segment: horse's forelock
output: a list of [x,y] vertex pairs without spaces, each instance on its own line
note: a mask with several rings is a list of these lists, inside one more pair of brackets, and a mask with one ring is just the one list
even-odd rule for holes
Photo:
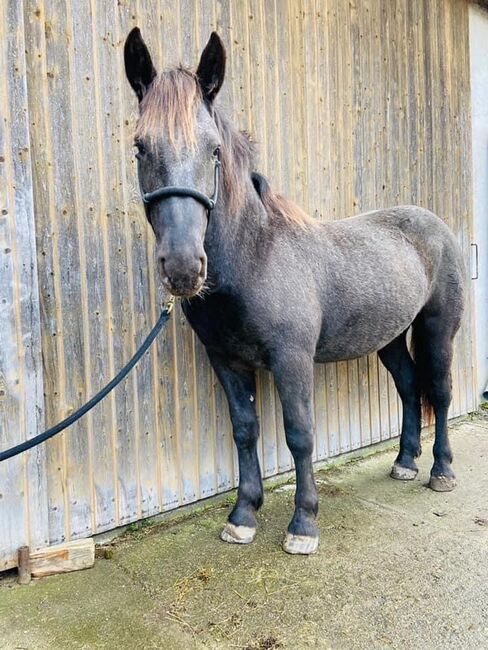
[[180,133],[186,146],[194,149],[196,142],[196,131],[195,126],[197,107],[203,99],[200,87],[194,73],[187,69],[181,67],[162,72],[152,82],[140,105],[140,116],[136,128],[135,138],[147,138],[155,143],[162,128],[166,130],[171,146],[175,147]]

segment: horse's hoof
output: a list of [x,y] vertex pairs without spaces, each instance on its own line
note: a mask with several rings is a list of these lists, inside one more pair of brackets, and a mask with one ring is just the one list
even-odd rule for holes
[[309,555],[314,553],[318,550],[319,538],[317,535],[316,537],[301,535],[295,535],[287,532],[282,545],[284,551],[290,554]]
[[253,541],[256,533],[256,528],[244,526],[237,526],[229,522],[227,522],[219,537],[224,541],[229,543],[248,544]]
[[393,464],[390,475],[393,479],[407,481],[415,479],[417,475],[418,471],[417,469],[413,469],[402,466],[396,463]]
[[428,486],[433,490],[437,492],[448,492],[452,491],[455,487],[457,483],[455,477],[449,477],[442,475],[438,476],[431,476]]

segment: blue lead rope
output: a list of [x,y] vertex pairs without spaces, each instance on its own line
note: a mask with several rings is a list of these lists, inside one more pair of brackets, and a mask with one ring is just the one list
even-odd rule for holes
[[54,426],[48,429],[42,433],[0,453],[0,462],[15,456],[44,442],[70,426],[94,407],[116,387],[129,373],[147,351],[157,336],[169,320],[174,303],[174,298],[171,298],[165,306],[156,324],[135,354],[110,382],[86,403],[72,414]]

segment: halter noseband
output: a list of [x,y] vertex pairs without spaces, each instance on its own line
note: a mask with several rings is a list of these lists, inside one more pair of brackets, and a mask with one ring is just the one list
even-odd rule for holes
[[140,190],[143,202],[148,205],[166,198],[173,197],[189,197],[194,199],[203,205],[209,213],[214,209],[218,198],[219,190],[219,180],[221,164],[220,155],[220,150],[216,155],[214,166],[214,186],[212,196],[210,197],[200,191],[190,188],[175,186],[171,186],[161,187],[151,192],[144,193],[139,181]]

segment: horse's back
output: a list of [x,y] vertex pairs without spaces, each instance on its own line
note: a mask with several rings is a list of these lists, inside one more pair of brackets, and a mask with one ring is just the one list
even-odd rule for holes
[[328,234],[336,248],[350,251],[354,249],[361,257],[370,253],[378,256],[380,262],[382,255],[393,255],[397,268],[403,262],[408,264],[408,258],[418,257],[421,266],[430,281],[434,281],[440,270],[459,275],[461,283],[464,275],[462,252],[453,233],[443,220],[428,209],[412,205],[402,205],[372,211],[326,224]]

